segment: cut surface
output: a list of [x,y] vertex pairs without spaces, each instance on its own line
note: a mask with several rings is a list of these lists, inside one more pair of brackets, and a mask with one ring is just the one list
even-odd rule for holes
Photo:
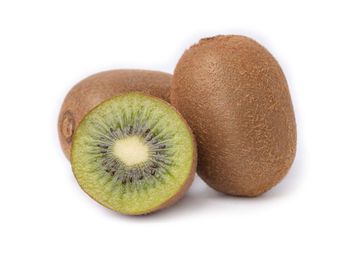
[[193,175],[192,169],[195,156],[195,148],[191,132],[182,118],[170,105],[156,98],[138,93],[131,93],[118,96],[106,101],[91,111],[80,123],[76,131],[73,142],[71,160],[73,171],[82,189],[101,204],[116,211],[131,214],[140,214],[147,213],[159,208],[168,201],[179,193],[188,179]]

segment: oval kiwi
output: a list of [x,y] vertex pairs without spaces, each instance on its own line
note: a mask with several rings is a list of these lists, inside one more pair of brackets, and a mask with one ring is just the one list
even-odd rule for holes
[[215,189],[228,194],[242,196],[257,196],[268,190],[280,181],[287,173],[294,159],[296,150],[296,126],[293,107],[286,79],[279,65],[272,55],[262,46],[248,37],[231,35],[232,36],[219,36],[202,40],[184,53],[177,65],[174,73],[171,91],[171,102],[184,116],[193,130],[198,144],[198,174],[205,182]]
[[62,149],[67,159],[69,159],[71,150],[72,140],[77,126],[82,119],[89,111],[102,102],[110,98],[119,94],[137,91],[156,96],[168,102],[170,95],[171,75],[163,72],[142,70],[111,70],[109,71],[101,72],[88,77],[77,84],[71,89],[65,98],[60,111],[58,123],[58,129],[59,137]]
[[168,103],[152,96],[139,93],[131,93],[116,96],[102,103],[89,112],[79,124],[73,139],[71,158],[72,168],[75,176],[82,189],[91,197],[101,204],[117,212],[134,215],[146,214],[169,206],[179,200],[189,188],[193,180],[196,169],[197,159],[196,144],[191,130],[180,114]]

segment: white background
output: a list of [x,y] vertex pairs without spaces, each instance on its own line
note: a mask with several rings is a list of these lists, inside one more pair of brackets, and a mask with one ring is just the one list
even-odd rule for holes
[[[350,246],[350,99],[350,19],[348,1],[197,1],[72,1],[8,1],[0,0],[0,142],[1,160],[0,183],[0,255],[247,255],[350,255]],[[158,70],[172,73],[177,62],[184,50],[201,38],[218,34],[242,34],[252,37],[270,50],[280,63],[288,80],[296,113],[298,132],[298,149],[294,164],[286,178],[272,190],[257,198],[235,198],[218,193],[207,187],[198,176],[186,196],[174,206],[154,214],[138,217],[124,216],[104,208],[84,194],[73,177],[70,166],[60,149],[56,125],[60,107],[65,95],[74,84],[91,74],[108,69],[131,68]]]

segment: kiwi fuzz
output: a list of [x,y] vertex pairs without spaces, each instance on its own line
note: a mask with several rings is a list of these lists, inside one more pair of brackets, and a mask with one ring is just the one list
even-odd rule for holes
[[[120,94],[102,103],[90,111],[79,124],[76,136],[74,136],[71,156],[73,172],[81,188],[91,197],[104,206],[118,212],[131,215],[141,215],[165,208],[182,198],[192,183],[196,170],[197,154],[196,143],[191,130],[186,122],[172,106],[163,100],[149,95],[136,92],[137,93]],[[174,122],[176,127],[183,127],[172,130],[169,118],[177,116]],[[181,156],[186,156],[184,164],[180,160]],[[89,175],[100,178],[93,179]],[[174,137],[173,132],[178,133]],[[188,134],[184,138],[182,134]],[[191,145],[190,149],[185,145]],[[183,144],[186,148],[179,146]]]
[[171,89],[171,102],[188,121],[197,139],[199,151],[198,162],[198,174],[207,184],[218,191],[231,195],[252,197],[260,195],[279,183],[288,172],[294,160],[296,149],[296,126],[293,107],[286,79],[280,66],[273,56],[262,46],[250,38],[243,36],[229,35],[231,36],[219,36],[203,39],[191,47],[182,55],[175,69]]
[[171,75],[163,72],[143,70],[112,70],[102,72],[89,76],[74,86],[68,93],[65,98],[61,108],[58,120],[58,131],[61,147],[67,159],[70,159],[70,154],[74,133],[79,123],[88,112],[102,102],[117,95],[137,91],[155,96],[169,102],[170,96]]

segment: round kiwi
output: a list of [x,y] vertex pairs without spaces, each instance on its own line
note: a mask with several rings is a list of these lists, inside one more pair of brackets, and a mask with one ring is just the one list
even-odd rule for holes
[[79,124],[73,140],[71,159],[72,168],[75,176],[82,189],[91,197],[103,205],[115,211],[127,214],[136,215],[145,214],[161,209],[174,203],[182,197],[188,189],[193,180],[196,168],[197,158],[196,144],[191,130],[184,119],[171,105],[160,99],[152,96],[139,93],[130,93],[114,97],[102,103],[88,113]]
[[58,129],[59,137],[62,149],[67,159],[69,159],[71,149],[72,141],[76,127],[82,119],[89,111],[102,102],[116,95],[131,92],[137,91],[155,96],[169,102],[171,80],[172,76],[170,74],[156,71],[138,70],[111,70],[92,75],[80,82],[71,89],[65,98],[59,114]]
[[257,196],[268,190],[280,181],[287,173],[294,159],[296,151],[296,126],[293,107],[286,79],[279,65],[272,55],[263,47],[255,41],[247,37],[231,35],[232,36],[218,36],[202,40],[185,52],[179,61],[174,72],[171,93],[171,102],[188,121],[196,137],[198,145],[198,174],[205,182],[215,189],[228,194],[242,196]]

